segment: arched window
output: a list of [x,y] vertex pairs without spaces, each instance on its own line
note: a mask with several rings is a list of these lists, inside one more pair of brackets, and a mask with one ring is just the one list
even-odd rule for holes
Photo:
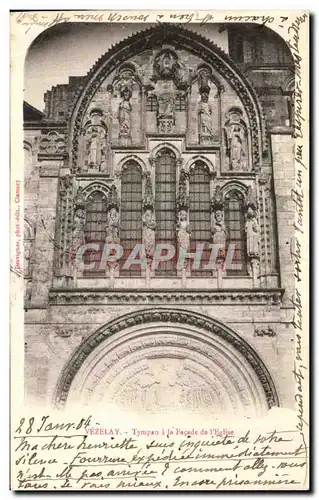
[[156,160],[155,189],[156,232],[156,243],[173,245],[175,251],[175,255],[172,259],[159,263],[158,267],[155,271],[156,276],[172,276],[176,275],[176,255],[177,251],[176,244],[176,156],[169,150],[165,150],[160,152]]
[[105,272],[103,269],[99,269],[101,258],[105,243],[106,235],[107,211],[107,201],[105,195],[97,190],[88,198],[86,206],[85,240],[85,242],[99,245],[99,250],[87,250],[84,255],[84,263],[89,264],[96,263],[92,265],[90,270],[84,272],[86,273],[99,273],[103,274]]
[[[227,258],[226,271],[228,276],[236,276],[247,275],[246,248],[245,216],[244,211],[244,198],[242,194],[236,190],[232,190],[225,195],[224,211],[225,225],[228,232],[227,243]],[[238,268],[232,269],[231,264],[236,264]]]
[[[138,263],[133,265],[128,269],[123,269],[124,264],[134,248],[138,244],[142,245],[142,174],[140,166],[134,160],[126,163],[123,168],[121,184],[121,229],[120,234],[121,244],[123,248],[123,255],[120,264],[120,276],[141,276],[141,267]],[[141,258],[141,255],[137,255],[137,258]]]
[[[210,189],[210,181],[208,167],[201,161],[197,161],[190,174],[189,184],[190,206],[189,212],[191,235],[190,251],[195,254],[196,250],[196,246],[199,244],[205,244],[200,264],[198,269],[192,269],[191,275],[206,276],[211,275],[211,271],[203,269],[209,261],[210,257],[210,250],[208,246],[211,238],[211,212]],[[194,261],[192,261],[192,268],[194,264]]]

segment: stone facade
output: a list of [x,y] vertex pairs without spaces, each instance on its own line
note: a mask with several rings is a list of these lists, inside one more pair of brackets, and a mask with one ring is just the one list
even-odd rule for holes
[[[292,114],[293,66],[290,54],[283,41],[268,29],[246,30],[230,26],[228,30],[229,56],[214,41],[189,30],[170,25],[153,27],[118,43],[99,59],[85,77],[70,78],[69,84],[58,85],[46,93],[44,114],[26,105],[25,127],[25,393],[27,402],[58,407],[77,401],[100,403],[106,401],[140,411],[165,411],[167,402],[176,410],[227,413],[261,414],[273,405],[294,408],[292,371],[294,340],[291,299],[295,289],[291,256],[294,209],[291,192],[294,187],[294,142],[292,136]],[[193,272],[189,265],[178,266],[166,274],[155,272],[151,265],[162,219],[159,210],[157,174],[166,161],[171,161],[175,181],[176,243],[179,251],[189,251],[200,222],[194,219],[191,194],[196,168],[202,169],[207,197],[209,243],[220,244],[216,269],[208,273]],[[89,205],[98,192],[105,242],[113,244],[123,241],[125,229],[125,178],[131,168],[140,173],[141,185],[137,226],[146,249],[146,266],[138,273],[122,273],[119,264],[108,264],[104,269],[86,273],[73,255],[88,239]],[[238,200],[243,272],[228,272],[225,264],[227,248],[234,221],[229,214]]]

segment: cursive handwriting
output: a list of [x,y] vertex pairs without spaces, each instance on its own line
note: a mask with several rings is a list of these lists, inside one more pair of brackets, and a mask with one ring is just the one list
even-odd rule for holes
[[[294,431],[285,431],[274,429],[263,432],[248,429],[220,437],[202,428],[192,429],[192,435],[178,432],[180,427],[168,429],[164,436],[160,431],[155,436],[133,433],[133,429],[118,429],[114,432],[103,435],[87,432],[88,428],[114,429],[106,425],[100,426],[90,415],[75,421],[55,421],[47,415],[40,417],[21,418],[17,425],[13,436],[14,446],[13,457],[15,465],[15,487],[19,490],[73,489],[84,490],[126,490],[207,489],[216,490],[225,488],[236,489],[240,486],[254,485],[266,489],[272,485],[301,485],[302,475],[306,462],[306,450],[303,442],[297,439]],[[296,377],[300,376],[296,370]]]

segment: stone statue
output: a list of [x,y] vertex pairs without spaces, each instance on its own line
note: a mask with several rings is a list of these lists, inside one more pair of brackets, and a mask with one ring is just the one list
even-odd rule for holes
[[209,97],[209,93],[201,93],[201,99],[199,109],[200,136],[205,138],[212,139],[213,135],[212,116],[213,111],[211,105],[208,101]]
[[229,158],[230,165],[230,169],[234,171],[246,171],[248,168],[248,151],[246,134],[244,128],[239,124],[231,125],[227,130],[227,154]]
[[252,208],[248,208],[247,215],[246,225],[245,226],[247,238],[247,254],[250,258],[259,256],[259,231],[256,212],[254,212]]
[[152,76],[153,81],[157,81],[159,79],[175,79],[177,76],[179,66],[176,57],[171,51],[167,50],[166,51],[159,53],[156,57],[154,64],[153,73],[153,78]]
[[155,247],[155,235],[156,225],[154,213],[151,209],[147,209],[143,215],[143,241],[145,250],[145,254],[147,262],[149,266],[151,265],[154,253]]
[[99,169],[102,161],[103,143],[105,136],[105,132],[101,126],[95,126],[89,128],[87,134],[88,132],[88,166],[92,168]]
[[184,210],[180,210],[177,225],[177,237],[179,245],[179,249],[182,249],[187,252],[189,248],[190,242],[190,227],[188,221],[188,215],[186,211]]
[[218,244],[223,248],[227,247],[226,246],[227,232],[224,222],[224,216],[222,210],[216,210],[214,214],[212,232],[213,244]]
[[116,207],[112,207],[108,212],[107,217],[107,223],[106,230],[107,234],[106,239],[106,243],[109,244],[113,243],[115,244],[119,243],[119,231],[120,227],[119,220],[119,213]]
[[131,121],[132,107],[130,101],[132,95],[132,91],[128,87],[124,87],[121,93],[122,99],[119,105],[118,117],[119,125],[119,135],[125,137],[131,137]]

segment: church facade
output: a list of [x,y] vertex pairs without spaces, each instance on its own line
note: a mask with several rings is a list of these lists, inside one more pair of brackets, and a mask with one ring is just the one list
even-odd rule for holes
[[220,49],[211,36],[205,37],[192,30],[169,24],[155,26],[121,40],[100,57],[85,77],[70,77],[69,83],[55,86],[46,93],[44,113],[25,103],[25,221],[24,225],[25,339],[25,402],[62,408],[77,402],[86,405],[113,405],[133,411],[164,411],[207,412],[216,417],[227,414],[264,415],[273,406],[293,408],[293,369],[294,345],[293,306],[294,282],[292,261],[294,209],[291,191],[294,187],[293,98],[294,76],[292,57],[283,40],[268,29],[249,25],[227,26],[228,54]]

